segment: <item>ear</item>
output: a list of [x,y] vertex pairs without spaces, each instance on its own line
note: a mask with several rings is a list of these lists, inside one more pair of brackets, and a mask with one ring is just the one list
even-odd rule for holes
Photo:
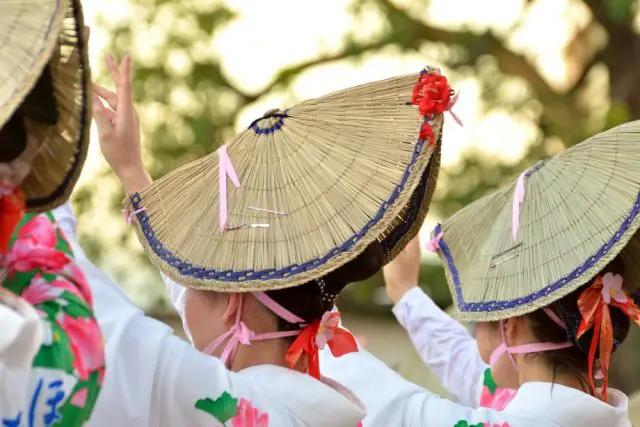
[[505,332],[508,345],[512,346],[517,345],[526,340],[522,339],[527,335],[526,330],[527,327],[525,319],[523,316],[519,316],[511,318],[505,320]]
[[225,310],[223,314],[223,320],[226,324],[230,324],[234,323],[237,315],[242,306],[244,295],[240,293],[230,293]]

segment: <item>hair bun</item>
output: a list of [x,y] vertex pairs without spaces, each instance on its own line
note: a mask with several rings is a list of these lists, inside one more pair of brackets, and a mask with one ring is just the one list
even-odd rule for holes
[[378,241],[374,241],[359,255],[354,259],[330,273],[324,277],[329,292],[337,294],[348,284],[365,280],[373,276],[381,269],[384,264],[384,252],[381,245]]

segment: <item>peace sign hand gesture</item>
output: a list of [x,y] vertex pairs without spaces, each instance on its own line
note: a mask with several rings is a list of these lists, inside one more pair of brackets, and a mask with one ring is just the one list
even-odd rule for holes
[[[98,129],[100,146],[104,157],[125,188],[126,192],[130,194],[138,191],[150,184],[151,180],[144,168],[141,151],[139,119],[132,100],[132,86],[131,57],[127,54],[118,66],[113,54],[109,54],[106,58],[107,68],[115,86],[115,93],[97,84],[93,84],[93,106],[94,118]],[[108,106],[103,105],[103,100]]]

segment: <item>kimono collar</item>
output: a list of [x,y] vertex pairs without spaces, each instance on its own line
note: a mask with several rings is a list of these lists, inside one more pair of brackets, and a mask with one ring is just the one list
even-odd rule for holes
[[528,413],[537,414],[542,418],[552,421],[555,425],[566,427],[572,426],[597,427],[605,426],[612,427],[630,427],[628,408],[628,397],[623,393],[614,389],[609,389],[608,404],[594,397],[575,389],[557,384],[538,382],[530,382],[522,385],[518,390],[514,398],[502,412],[516,414]]
[[244,369],[236,374],[257,382],[268,391],[275,399],[280,400],[297,419],[301,420],[303,425],[310,427],[339,427],[348,425],[356,427],[365,415],[364,405],[354,394],[345,387],[336,382],[322,376],[319,381],[306,374],[274,365],[259,365]]

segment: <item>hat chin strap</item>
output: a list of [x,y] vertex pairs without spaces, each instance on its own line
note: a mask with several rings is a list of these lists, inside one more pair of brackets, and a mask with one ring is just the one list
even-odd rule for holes
[[[494,368],[499,359],[506,353],[508,356],[515,370],[518,371],[518,367],[512,354],[524,354],[535,353],[568,348],[573,346],[573,343],[569,342],[555,343],[550,342],[532,343],[509,347],[506,342],[506,328],[504,320],[500,320],[499,324],[501,335],[501,339],[502,343],[492,352],[489,363],[491,368]],[[566,326],[550,309],[545,307],[544,310],[547,315],[557,324],[565,330]]]
[[[239,294],[240,300],[236,316],[235,322],[228,331],[215,339],[201,351],[204,353],[211,355],[226,341],[228,341],[220,358],[225,365],[229,368],[239,344],[250,345],[252,341],[257,341],[273,339],[296,336],[300,334],[301,330],[277,332],[270,332],[261,334],[257,334],[247,327],[245,323],[241,321],[245,294]],[[291,323],[300,325],[301,329],[306,325],[304,320],[287,310],[263,292],[254,292],[253,295],[257,299],[271,311],[279,317]]]

